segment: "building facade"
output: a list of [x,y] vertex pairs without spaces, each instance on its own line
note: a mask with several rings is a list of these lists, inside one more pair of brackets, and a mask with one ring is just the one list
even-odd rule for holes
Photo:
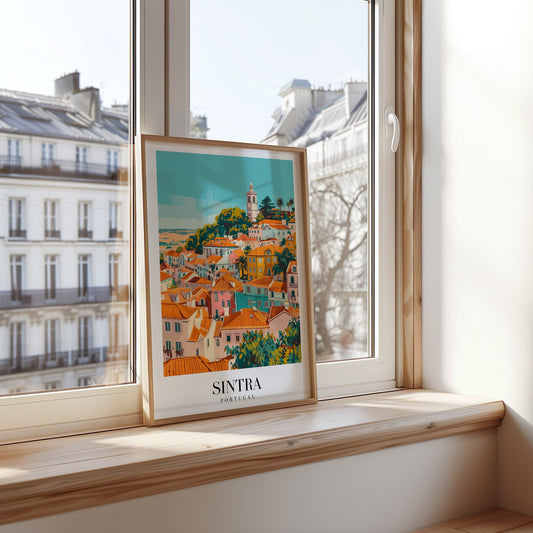
[[[281,105],[273,114],[274,123],[262,143],[276,145],[306,147],[308,160],[309,202],[312,241],[311,246],[317,353],[318,359],[331,357],[346,349],[344,340],[351,334],[351,353],[357,352],[358,357],[367,354],[367,242],[368,136],[367,83],[351,81],[338,90],[313,88],[308,80],[294,79],[280,90]],[[289,298],[291,306],[297,306],[297,292],[289,281]],[[287,235],[285,245],[293,252],[294,241]],[[289,229],[295,221],[288,221]]]

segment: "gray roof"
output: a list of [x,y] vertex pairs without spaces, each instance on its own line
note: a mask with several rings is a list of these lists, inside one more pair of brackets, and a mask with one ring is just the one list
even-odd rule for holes
[[354,107],[349,117],[346,116],[345,101],[344,95],[312,115],[298,133],[295,138],[290,141],[292,146],[302,147],[306,147],[327,138],[344,129],[362,122],[366,122],[368,117],[367,98],[366,91]]
[[123,144],[128,141],[128,113],[110,108],[102,108],[100,121],[92,121],[89,117],[82,113],[66,100],[60,97],[42,95],[4,89],[0,89],[0,132],[11,134],[35,135],[45,137],[70,139],[91,142],[110,144]]
[[292,88],[298,88],[311,89],[311,85],[309,81],[304,79],[293,79],[282,87],[279,92],[279,94],[282,94],[288,90]]

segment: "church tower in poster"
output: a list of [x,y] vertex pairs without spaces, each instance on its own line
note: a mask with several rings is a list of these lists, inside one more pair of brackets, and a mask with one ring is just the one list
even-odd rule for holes
[[255,190],[254,192],[253,183],[250,183],[249,189],[247,193],[247,215],[251,223],[255,223],[258,213],[257,200],[257,196]]

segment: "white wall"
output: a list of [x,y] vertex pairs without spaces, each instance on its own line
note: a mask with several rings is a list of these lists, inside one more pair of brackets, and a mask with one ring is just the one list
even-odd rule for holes
[[508,411],[502,427],[498,433],[498,505],[533,515],[533,54],[533,2],[526,0],[507,2],[492,0],[423,0],[423,13],[423,383],[426,388],[490,396],[505,400]]
[[403,533],[450,518],[492,508],[495,503],[496,471],[496,429],[491,429],[468,434],[425,442],[221,482],[193,488],[4,526],[0,526],[0,533],[108,533],[168,533],[172,532],[195,533],[349,533]]

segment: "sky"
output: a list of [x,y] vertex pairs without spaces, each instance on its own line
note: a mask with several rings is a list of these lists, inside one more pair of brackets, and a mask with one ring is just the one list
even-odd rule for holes
[[[265,137],[272,123],[271,114],[280,104],[279,89],[293,78],[308,79],[311,85],[338,88],[347,80],[367,80],[367,3],[362,0],[268,0],[191,0],[191,108],[194,113],[207,116],[209,138],[227,140],[257,142]],[[70,0],[3,0],[0,5],[0,17],[4,22],[0,36],[0,48],[3,52],[0,87],[52,95],[54,88],[53,80],[65,74],[78,69],[82,87],[94,86],[99,88],[104,105],[126,103],[129,97],[129,0],[92,0],[85,2]]]
[[213,223],[222,209],[239,207],[246,212],[246,195],[251,181],[257,194],[258,205],[267,194],[274,204],[279,197],[285,202],[294,198],[292,161],[253,157],[241,157],[158,151],[156,155],[159,219],[159,229],[196,229],[208,223]]

